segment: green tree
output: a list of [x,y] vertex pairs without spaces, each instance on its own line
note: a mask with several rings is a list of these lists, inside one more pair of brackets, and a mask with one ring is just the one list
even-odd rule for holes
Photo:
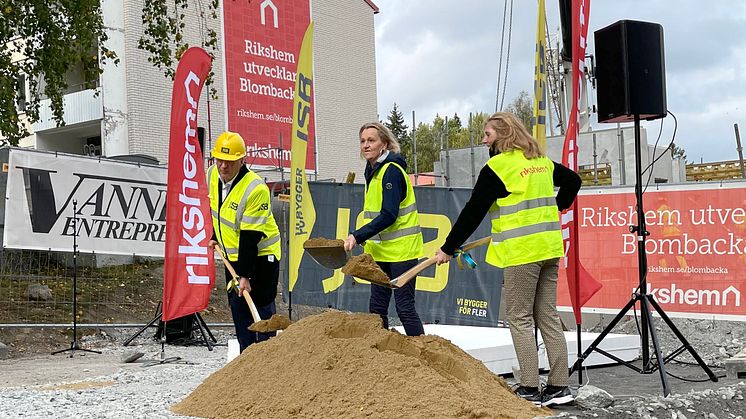
[[533,104],[533,99],[526,90],[522,90],[517,97],[510,102],[505,109],[506,112],[510,112],[516,115],[531,134],[532,130]]
[[483,129],[486,122],[489,118],[490,114],[482,112],[478,112],[472,116],[472,128],[474,132],[474,140],[475,146],[480,145],[482,140],[483,134]]
[[[429,172],[433,172],[433,162],[438,159],[440,147],[439,139],[437,131],[433,124],[425,123],[419,123],[415,132],[415,138],[417,145],[417,168],[419,173]],[[408,159],[407,162],[411,173],[414,169],[414,159]],[[441,128],[443,120],[441,118]]]
[[[3,143],[17,145],[19,140],[29,135],[28,126],[39,120],[40,102],[42,95],[50,99],[54,119],[58,125],[64,125],[63,114],[63,97],[68,86],[64,75],[72,68],[81,68],[85,84],[94,84],[102,71],[100,65],[106,59],[118,61],[114,52],[107,49],[104,44],[107,39],[104,29],[99,0],[1,0],[0,5],[0,42],[4,47],[0,52],[0,112],[3,116],[0,120],[0,133],[4,138]],[[21,112],[25,112],[26,121],[19,117]],[[26,82],[30,93],[26,95]]]
[[[441,144],[445,149],[445,119],[437,115],[431,123],[419,123],[415,131],[413,141],[416,141],[417,151],[417,168],[420,173],[434,171],[434,161],[440,160]],[[448,119],[449,135],[449,148],[462,148],[470,146],[470,133],[468,125],[463,128],[460,117],[456,114]],[[473,141],[475,146],[480,148],[484,123],[490,116],[480,111],[472,116]],[[409,173],[414,173],[414,157],[411,149],[407,150],[402,149],[408,164]]]
[[468,127],[463,127],[462,122],[457,113],[454,113],[453,117],[449,118],[448,125],[449,129],[448,134],[448,147],[452,149],[467,147],[469,146],[469,136]]
[[[173,78],[176,66],[183,53],[191,46],[184,40],[184,31],[186,27],[186,11],[195,0],[146,0],[142,12],[142,20],[144,28],[144,32],[138,43],[138,48],[149,52],[148,61],[163,71],[166,76]],[[217,20],[220,0],[208,0],[206,10],[202,1],[196,0],[197,11],[201,21],[200,26],[201,46],[209,51],[216,52],[218,45],[217,32],[208,26],[207,19]],[[206,82],[211,85],[213,73],[211,72]],[[210,91],[213,96],[217,93],[214,88],[210,86]]]
[[394,136],[399,142],[402,149],[411,147],[411,140],[408,131],[408,126],[405,124],[403,115],[395,102],[393,108],[389,114],[384,125],[387,126]]
[[687,156],[685,150],[674,143],[671,143],[671,147],[670,147],[673,159],[679,158],[685,161]]
[[[117,53],[104,46],[108,38],[104,28],[100,0],[0,0],[0,42],[4,47],[0,52],[0,117],[0,133],[4,138],[1,143],[14,145],[30,134],[28,127],[39,120],[40,102],[43,98],[49,98],[54,119],[58,126],[64,126],[63,99],[68,87],[66,76],[73,69],[81,72],[84,84],[91,87],[95,86],[102,71],[102,65],[108,60],[118,63]],[[186,11],[190,2],[195,2],[201,20],[201,46],[213,51],[217,48],[217,33],[206,25],[207,18],[216,19],[220,0],[208,0],[206,8],[200,0],[148,0],[144,3],[142,18],[144,34],[137,46],[150,53],[149,61],[173,78],[176,63],[189,46],[184,40]],[[216,91],[210,84],[210,92],[214,96]],[[29,92],[26,96],[26,82]],[[19,116],[25,112],[25,119]],[[211,82],[212,72],[207,82]]]

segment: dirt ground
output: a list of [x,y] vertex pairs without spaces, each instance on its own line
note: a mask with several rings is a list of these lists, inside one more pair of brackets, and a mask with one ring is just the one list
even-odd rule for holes
[[[77,327],[77,342],[85,342],[89,345],[109,344],[115,341],[124,342],[155,316],[162,294],[163,262],[149,262],[95,270],[80,267],[78,286],[78,324],[100,324],[109,323],[134,325],[126,328],[100,327]],[[0,327],[0,342],[7,346],[9,360],[47,354],[53,351],[70,348],[74,339],[72,327]],[[0,309],[0,323],[21,324],[71,324],[69,305],[60,304],[46,305],[41,302],[30,309],[19,304],[8,303]],[[208,325],[223,324],[232,325],[232,319],[225,292],[224,270],[221,265],[216,271],[216,280],[207,309],[200,313]],[[53,270],[34,281],[49,286],[57,298],[69,300],[70,282],[66,274]],[[7,293],[11,290],[16,294],[0,295],[0,301],[11,302],[18,298],[24,298],[18,290],[26,288],[7,284],[10,280],[3,278],[4,283],[0,285],[0,294]],[[325,311],[321,308],[293,305],[293,320]],[[288,307],[279,289],[276,304],[278,314],[288,315]],[[155,333],[155,327],[143,332],[143,336],[152,337]],[[81,301],[97,301],[82,307]],[[232,326],[222,328],[232,333]],[[98,299],[107,300],[107,303],[98,303]]]

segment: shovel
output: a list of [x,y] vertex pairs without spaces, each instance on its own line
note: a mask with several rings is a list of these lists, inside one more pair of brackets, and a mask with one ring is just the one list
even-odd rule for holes
[[[249,330],[256,332],[268,333],[271,332],[285,329],[292,322],[286,317],[275,313],[270,320],[262,320],[254,303],[248,291],[243,290],[243,297],[246,301],[255,322],[249,326]],[[233,287],[237,293],[239,277],[230,263],[226,260],[222,248],[217,246],[218,252],[223,263],[232,276],[232,280],[228,284],[229,291]]]
[[[409,282],[425,269],[437,262],[436,256],[434,256],[424,260],[392,280],[386,285],[376,282],[376,284],[390,287],[391,288],[400,288]],[[481,246],[485,245],[490,243],[492,237],[488,236],[465,244],[461,247],[461,250],[466,251]]]
[[341,240],[326,240],[327,244],[315,244],[308,239],[303,246],[305,251],[319,264],[326,268],[334,270],[338,269],[345,265],[350,258],[350,254],[344,248],[344,242]]

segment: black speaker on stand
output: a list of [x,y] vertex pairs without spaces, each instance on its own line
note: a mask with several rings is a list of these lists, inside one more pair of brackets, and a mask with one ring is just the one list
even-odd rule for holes
[[652,120],[666,117],[667,113],[663,37],[663,30],[661,25],[653,23],[628,20],[623,20],[594,32],[596,62],[595,73],[597,88],[598,122],[618,123],[634,121],[636,115],[640,120]]
[[[595,32],[597,101],[599,122],[617,123],[622,122],[634,122],[635,144],[635,188],[637,224],[629,226],[629,231],[637,235],[638,275],[638,287],[624,307],[575,362],[571,371],[578,371],[580,384],[582,384],[582,361],[595,351],[642,374],[660,373],[664,396],[670,395],[670,389],[664,365],[686,350],[706,373],[711,381],[718,382],[717,378],[681,333],[647,289],[647,270],[646,239],[649,233],[646,228],[643,201],[641,159],[640,120],[653,120],[667,116],[663,38],[663,30],[660,24],[628,20],[622,20]],[[599,344],[636,303],[640,303],[640,332],[642,351],[642,367],[638,367],[598,348]],[[680,347],[663,357],[652,318],[653,308],[681,343]],[[650,338],[655,355],[655,363],[650,355]]]
[[73,339],[69,348],[56,351],[51,353],[53,355],[61,353],[70,352],[69,356],[71,359],[76,351],[101,354],[99,351],[81,348],[78,341],[77,328],[77,258],[78,252],[77,237],[78,233],[77,226],[78,215],[77,208],[77,200],[73,200],[73,278],[72,289],[73,299],[72,303],[73,323]]

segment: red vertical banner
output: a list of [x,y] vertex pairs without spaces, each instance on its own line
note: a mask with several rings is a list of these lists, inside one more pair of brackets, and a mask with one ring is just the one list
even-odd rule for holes
[[[226,101],[228,130],[240,133],[247,144],[247,165],[290,168],[293,117],[290,112],[293,104],[295,83],[299,58],[298,54],[304,34],[310,22],[310,5],[308,0],[265,0],[261,1],[224,1],[224,41]],[[315,168],[315,137],[312,123],[309,128],[307,145],[308,149],[305,167],[311,170]],[[311,103],[311,120],[313,120],[313,103]]]
[[[580,84],[583,80],[584,62],[588,31],[588,19],[590,11],[590,0],[572,0],[572,67],[571,71],[572,79],[572,96],[571,107],[563,150],[562,164],[574,171],[578,170],[577,156],[578,152],[577,140],[579,131],[580,97]],[[578,226],[576,220],[578,212],[578,202],[576,199],[571,208],[563,211],[561,217],[567,274],[568,288],[577,325],[582,322],[581,308],[601,287],[601,283],[596,280],[584,269],[579,260],[578,241]]]
[[202,88],[211,68],[212,58],[201,48],[194,47],[187,50],[181,58],[174,77],[169,145],[165,255],[162,321],[166,321],[200,311],[207,307],[214,282],[215,273],[213,255],[208,249],[207,245],[212,235],[212,224],[203,157],[197,135],[197,109]]

